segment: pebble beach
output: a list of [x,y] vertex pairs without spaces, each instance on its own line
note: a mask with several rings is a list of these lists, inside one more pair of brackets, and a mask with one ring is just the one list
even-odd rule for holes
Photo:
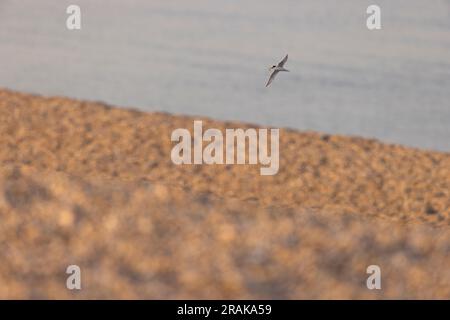
[[[193,120],[202,120],[204,128],[258,128],[257,125],[156,112],[146,112],[61,97],[46,97],[0,89],[0,285],[0,299],[318,299],[450,299],[450,154],[382,143],[378,140],[280,128],[280,162],[278,174],[261,177],[258,165],[175,165],[171,160],[171,132],[179,127],[192,130]],[[66,267],[72,264],[80,265],[84,287],[78,291],[70,291],[65,287]],[[383,290],[368,290],[366,267],[377,264],[382,270]]]

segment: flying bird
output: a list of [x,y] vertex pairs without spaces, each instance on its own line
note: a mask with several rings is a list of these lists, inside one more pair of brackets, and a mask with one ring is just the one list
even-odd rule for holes
[[272,71],[272,72],[266,85],[266,87],[268,87],[280,71],[284,71],[288,72],[290,71],[286,69],[285,70],[284,65],[288,59],[288,55],[287,55],[283,58],[284,59],[277,64],[279,65],[274,65],[268,70]]

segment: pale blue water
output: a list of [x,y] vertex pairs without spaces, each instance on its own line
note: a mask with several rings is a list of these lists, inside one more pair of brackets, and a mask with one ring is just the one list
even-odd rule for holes
[[[153,110],[210,117],[301,129],[379,138],[384,141],[431,149],[450,151],[450,1],[438,0],[345,0],[272,1],[256,0],[176,0],[129,1],[117,0],[0,0],[0,87],[49,95],[61,95]],[[269,89],[264,88],[268,73],[267,68],[282,58],[287,52],[291,56],[286,66],[291,72],[280,75]],[[79,4],[82,10],[82,31],[68,31],[65,26],[66,7],[70,4]],[[365,24],[367,6],[374,3],[382,7],[382,31],[368,31]]]

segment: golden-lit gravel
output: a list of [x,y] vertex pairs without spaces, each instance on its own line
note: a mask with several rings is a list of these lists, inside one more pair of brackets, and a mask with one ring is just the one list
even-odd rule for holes
[[[280,129],[280,172],[274,176],[259,176],[259,166],[239,165],[215,165],[175,166],[170,159],[172,129],[181,128],[192,129],[194,118],[157,113],[145,113],[63,98],[46,98],[4,90],[0,92],[0,298],[371,298],[450,298],[450,154],[425,151],[358,138]],[[65,268],[71,264],[80,265],[82,272],[82,291],[67,291]],[[365,286],[367,265],[380,265],[382,272],[382,290],[368,290]],[[248,128],[249,124],[221,122],[195,117],[204,121],[204,128]]]

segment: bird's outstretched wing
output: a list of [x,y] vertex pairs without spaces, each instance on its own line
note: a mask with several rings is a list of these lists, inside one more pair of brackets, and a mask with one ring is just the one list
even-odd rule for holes
[[280,71],[274,70],[276,71],[273,71],[269,78],[268,83],[267,81],[266,87],[268,87],[279,72]]
[[283,59],[283,60],[279,62],[277,66],[279,67],[283,67],[286,62],[288,59],[288,53]]

